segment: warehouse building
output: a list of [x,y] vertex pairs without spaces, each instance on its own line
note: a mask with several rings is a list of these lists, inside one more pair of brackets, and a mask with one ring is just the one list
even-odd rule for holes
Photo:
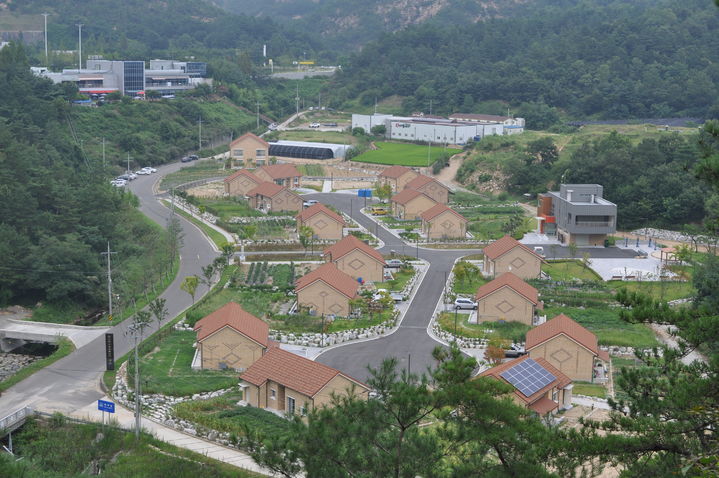
[[352,146],[339,144],[310,142],[292,141],[281,140],[279,141],[270,143],[269,152],[270,156],[293,158],[326,160],[331,159],[344,158],[347,150]]

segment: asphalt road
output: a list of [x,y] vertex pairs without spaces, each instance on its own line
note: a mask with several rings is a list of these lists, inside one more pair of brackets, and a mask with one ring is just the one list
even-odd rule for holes
[[[99,384],[105,368],[104,335],[38,372],[4,392],[0,398],[0,416],[4,416],[21,407],[30,405],[44,410],[68,413],[86,406],[103,396]],[[176,279],[161,296],[167,300],[168,320],[175,317],[193,302],[189,295],[180,289],[180,284],[185,276],[201,274],[201,268],[213,260],[217,254],[196,226],[179,216],[183,228],[184,242],[181,251],[181,265]],[[147,176],[140,176],[129,184],[129,189],[139,197],[141,211],[160,225],[166,226],[169,210],[157,202],[153,193],[153,185],[164,175],[191,164],[172,163],[159,168],[157,173]],[[132,338],[125,334],[131,320],[126,320],[113,328],[116,359],[132,348]],[[205,294],[204,286],[200,286],[199,293]]]
[[379,251],[386,255],[392,250],[409,255],[417,255],[429,262],[430,266],[398,330],[391,335],[370,341],[344,345],[321,353],[316,360],[342,371],[360,380],[366,380],[369,375],[368,367],[377,368],[385,358],[394,357],[398,359],[400,367],[414,373],[423,373],[436,365],[431,356],[432,350],[440,344],[427,334],[427,328],[445,286],[447,276],[457,258],[480,251],[478,250],[443,250],[416,248],[408,245],[381,227],[375,228],[376,223],[362,214],[360,210],[364,205],[364,200],[348,194],[334,193],[306,195],[330,205],[350,215],[357,222],[377,235],[386,245]]

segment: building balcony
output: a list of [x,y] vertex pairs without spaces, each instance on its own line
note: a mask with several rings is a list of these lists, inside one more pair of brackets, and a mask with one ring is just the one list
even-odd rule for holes
[[613,227],[613,221],[579,221],[574,224],[575,227],[592,228],[604,228]]

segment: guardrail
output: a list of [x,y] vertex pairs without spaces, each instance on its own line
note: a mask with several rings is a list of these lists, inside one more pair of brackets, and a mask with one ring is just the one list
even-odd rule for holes
[[8,415],[1,419],[0,420],[0,436],[4,436],[4,434],[8,433],[14,430],[24,423],[26,419],[34,413],[33,409],[30,407],[23,407]]

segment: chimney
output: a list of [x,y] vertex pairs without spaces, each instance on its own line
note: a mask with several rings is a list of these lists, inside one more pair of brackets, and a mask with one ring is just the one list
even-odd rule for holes
[[569,202],[573,201],[572,200],[572,196],[573,190],[567,190],[566,193],[566,200]]
[[595,194],[591,194],[591,201],[590,201],[592,204],[595,203]]

